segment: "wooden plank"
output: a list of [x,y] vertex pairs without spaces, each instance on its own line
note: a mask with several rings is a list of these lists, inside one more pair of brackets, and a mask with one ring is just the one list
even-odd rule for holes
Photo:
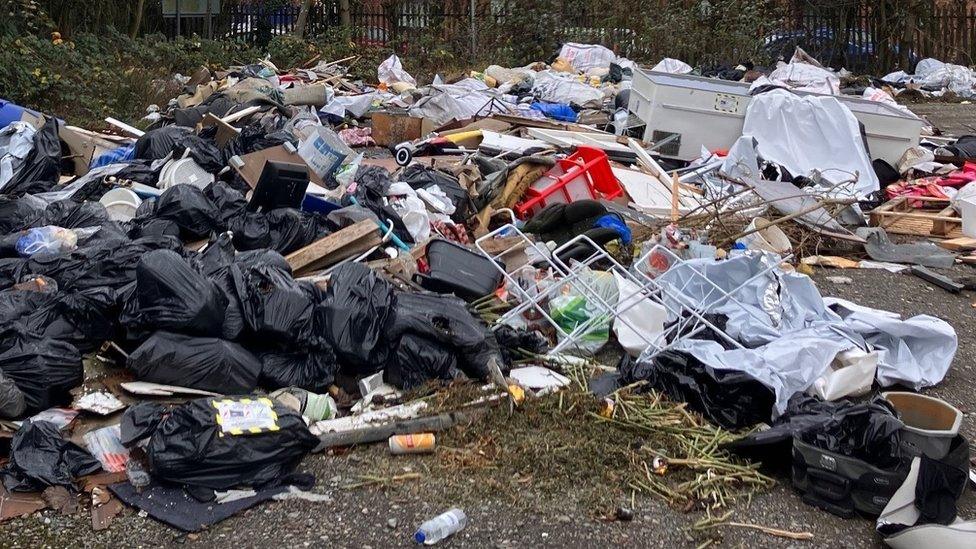
[[940,246],[951,251],[963,251],[976,250],[976,238],[967,237],[963,236],[964,237],[955,238],[941,241],[937,243]]
[[374,221],[367,219],[330,234],[315,242],[288,255],[286,259],[292,269],[296,273],[318,262],[322,259],[337,251],[366,237],[372,233],[378,235],[378,228]]

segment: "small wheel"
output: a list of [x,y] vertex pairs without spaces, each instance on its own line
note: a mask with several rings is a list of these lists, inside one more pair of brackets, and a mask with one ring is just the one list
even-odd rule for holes
[[413,152],[410,147],[406,146],[402,146],[396,148],[395,155],[395,160],[398,165],[402,167],[407,166],[412,160],[413,156]]

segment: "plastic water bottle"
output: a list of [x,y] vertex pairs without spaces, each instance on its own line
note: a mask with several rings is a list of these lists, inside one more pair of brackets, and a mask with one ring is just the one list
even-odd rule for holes
[[467,517],[461,509],[454,508],[434,518],[423,523],[414,535],[414,539],[418,543],[426,545],[432,545],[463,529],[467,523]]

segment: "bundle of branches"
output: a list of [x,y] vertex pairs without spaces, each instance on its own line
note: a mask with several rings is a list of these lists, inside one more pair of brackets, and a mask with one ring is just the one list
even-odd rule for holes
[[[636,394],[628,388],[615,393],[613,414],[592,414],[597,418],[625,430],[639,433],[665,445],[669,449],[641,449],[652,454],[649,464],[645,459],[642,469],[631,482],[631,488],[657,495],[688,510],[696,508],[716,509],[725,507],[741,498],[751,499],[753,494],[772,485],[774,480],[758,471],[757,466],[737,459],[720,446],[740,436],[714,426],[696,414],[687,411],[685,403],[674,403],[655,391]],[[674,473],[671,469],[685,469],[692,473],[691,478],[674,484],[665,480]]]

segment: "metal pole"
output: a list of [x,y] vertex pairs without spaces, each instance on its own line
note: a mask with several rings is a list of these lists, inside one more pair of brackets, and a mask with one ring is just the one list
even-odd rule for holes
[[206,0],[206,18],[207,16],[206,28],[207,36],[209,40],[213,40],[212,17],[212,0]]
[[470,45],[472,62],[475,60],[477,47],[476,15],[476,6],[477,0],[470,0],[470,12],[469,16],[470,32]]
[[179,37],[181,36],[181,0],[175,0],[176,6],[176,36]]

